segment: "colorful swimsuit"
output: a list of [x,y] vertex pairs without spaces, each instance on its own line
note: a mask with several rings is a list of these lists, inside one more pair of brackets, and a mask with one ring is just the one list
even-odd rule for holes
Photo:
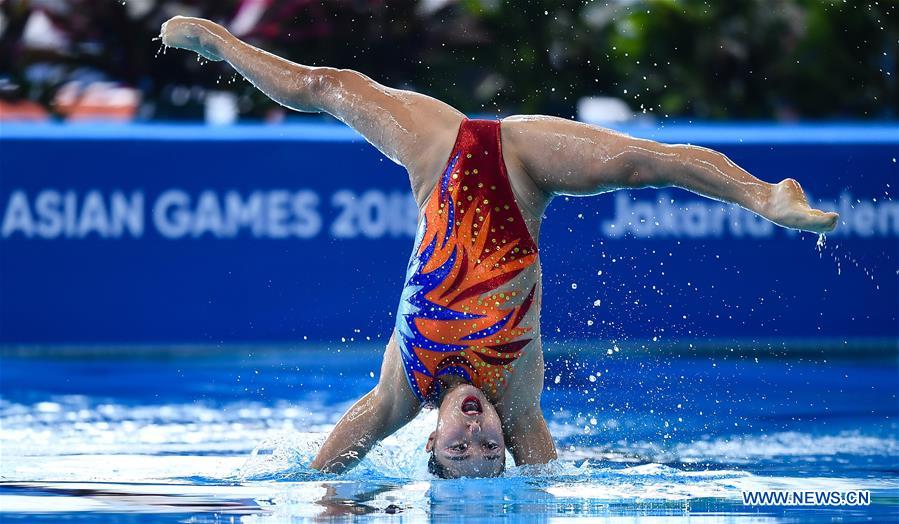
[[531,340],[527,335],[533,329],[521,322],[535,301],[538,251],[514,198],[502,156],[499,121],[464,120],[446,168],[426,204],[420,222],[397,315],[396,336],[409,384],[420,402],[436,401],[440,392],[440,376],[457,375],[483,390],[496,391],[513,371],[513,365]]

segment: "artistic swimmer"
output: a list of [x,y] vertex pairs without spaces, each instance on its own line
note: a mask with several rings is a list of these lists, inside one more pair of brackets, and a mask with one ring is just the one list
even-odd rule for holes
[[401,296],[394,329],[383,358],[378,384],[347,411],[332,431],[310,466],[328,472],[342,472],[358,463],[373,446],[411,421],[425,405],[438,406],[438,423],[426,441],[430,471],[442,478],[501,475],[507,448],[517,464],[543,464],[556,458],[556,450],[541,410],[544,367],[540,336],[541,279],[538,242],[542,214],[555,195],[594,195],[619,189],[676,186],[716,200],[737,204],[783,227],[822,233],[834,229],[839,215],[812,209],[798,183],[790,178],[773,185],[759,180],[719,153],[702,147],[662,144],[559,118],[540,116],[514,116],[498,120],[472,120],[443,102],[418,93],[385,87],[353,70],[305,66],[285,60],[240,41],[221,26],[207,20],[175,16],[161,27],[162,44],[193,51],[212,61],[224,60],[275,102],[298,111],[328,113],[354,129],[387,157],[406,168],[420,213],[418,229]]

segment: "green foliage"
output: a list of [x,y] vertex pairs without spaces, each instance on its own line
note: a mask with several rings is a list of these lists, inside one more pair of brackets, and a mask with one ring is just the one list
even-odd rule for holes
[[895,3],[835,2],[816,0],[735,0],[724,2],[646,0],[618,20],[612,39],[616,74],[636,105],[641,104],[665,115],[707,118],[757,118],[896,117],[896,83],[897,15]]
[[[444,100],[469,113],[543,113],[573,117],[577,100],[585,96],[623,97],[633,109],[660,117],[716,119],[895,118],[899,112],[896,80],[899,43],[898,0],[636,0],[632,1],[536,0],[457,0],[435,12],[422,13],[422,1],[329,0],[322,2],[275,0],[250,37],[251,43],[303,64],[354,68],[391,87],[412,88]],[[68,0],[82,17],[60,16],[59,25],[71,24],[75,43],[57,55],[19,53],[14,32],[23,30],[28,1],[0,2],[8,23],[0,42],[0,76],[19,86],[17,92],[49,105],[53,92],[68,77],[92,68],[107,78],[140,87],[156,118],[198,117],[200,98],[185,106],[173,106],[171,93],[177,86],[236,91],[245,116],[262,116],[275,106],[244,81],[231,82],[234,75],[226,64],[200,64],[186,53],[170,52],[157,58],[158,44],[151,39],[172,8],[164,1],[138,19],[126,17],[121,3]],[[194,13],[224,22],[233,17],[238,1],[208,2],[194,0]],[[65,71],[50,84],[37,83],[28,68],[50,61]]]
[[486,9],[487,1],[467,0],[461,4],[474,23],[468,31],[480,31],[480,39],[466,44],[426,48],[422,60],[429,66],[418,74],[419,87],[470,112],[543,112],[571,117],[579,97],[595,95],[621,97],[635,110],[661,117],[694,117],[706,119],[891,118],[897,117],[897,2],[876,2],[805,0],[645,0],[634,2],[596,2],[533,0],[526,2],[496,2]]

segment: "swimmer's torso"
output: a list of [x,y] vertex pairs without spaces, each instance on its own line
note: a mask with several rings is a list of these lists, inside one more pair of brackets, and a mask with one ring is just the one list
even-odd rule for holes
[[459,377],[482,389],[489,397],[500,398],[524,367],[530,376],[536,366],[542,383],[542,357],[539,346],[539,263],[537,246],[517,205],[502,155],[500,121],[464,120],[461,125],[450,157],[435,187],[424,204],[398,310],[395,337],[410,387],[420,402],[435,400],[439,395],[442,377]]

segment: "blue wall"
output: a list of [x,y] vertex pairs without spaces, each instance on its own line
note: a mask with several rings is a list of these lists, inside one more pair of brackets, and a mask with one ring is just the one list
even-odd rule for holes
[[[187,126],[25,126],[2,124],[0,136],[0,344],[290,341],[387,339],[415,229],[416,212],[404,170],[385,159],[350,130],[334,125],[211,128]],[[875,339],[895,345],[898,337],[899,203],[891,199],[899,184],[899,132],[895,126],[760,126],[695,125],[624,129],[631,133],[665,141],[697,143],[720,150],[765,181],[796,177],[822,206],[842,211],[842,224],[819,251],[815,236],[778,229],[747,212],[677,190],[620,192],[591,198],[557,198],[548,211],[541,239],[545,283],[543,329],[547,338],[679,341],[726,339],[778,341],[813,340],[854,343]]]

